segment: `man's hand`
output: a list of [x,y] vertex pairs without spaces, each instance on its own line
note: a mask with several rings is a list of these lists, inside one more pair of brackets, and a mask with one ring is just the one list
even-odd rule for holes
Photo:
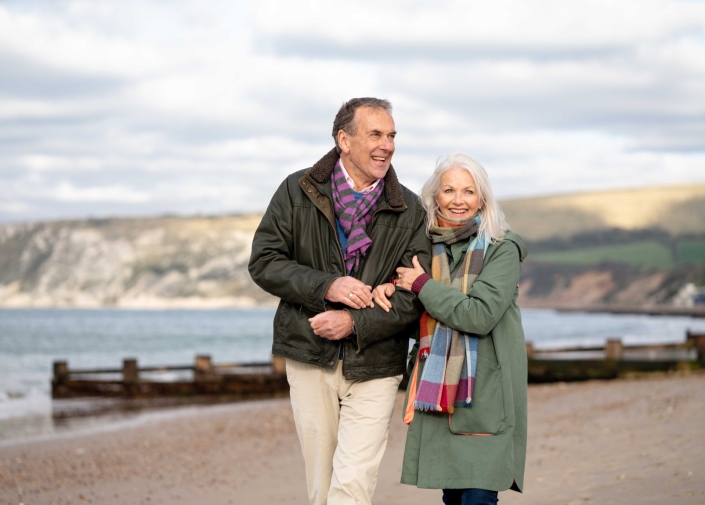
[[343,339],[352,333],[353,320],[350,314],[344,310],[331,310],[319,314],[309,319],[309,322],[315,334],[325,339],[333,341]]
[[354,309],[361,309],[367,307],[373,308],[372,295],[372,287],[364,284],[364,283],[350,276],[336,278],[328,289],[324,296],[324,299],[333,302],[343,303],[345,305]]

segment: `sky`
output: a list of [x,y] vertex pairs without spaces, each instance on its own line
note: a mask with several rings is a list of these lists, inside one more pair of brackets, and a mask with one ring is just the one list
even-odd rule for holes
[[393,163],[401,182],[418,191],[441,155],[461,150],[485,165],[497,197],[509,198],[617,188],[705,182],[705,2],[669,0],[571,1],[496,0],[491,2],[398,0],[342,2],[320,1],[76,1],[0,0],[0,222],[112,216],[261,212],[286,174],[312,165],[332,147],[332,121],[341,103],[355,96],[374,96],[391,100],[398,133]]

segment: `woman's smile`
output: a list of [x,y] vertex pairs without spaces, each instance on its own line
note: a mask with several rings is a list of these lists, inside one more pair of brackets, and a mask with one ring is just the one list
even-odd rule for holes
[[436,197],[436,202],[442,215],[448,218],[459,220],[467,219],[474,216],[480,208],[480,199],[476,189],[475,182],[469,172],[463,168],[455,167],[447,171],[442,176],[439,191]]

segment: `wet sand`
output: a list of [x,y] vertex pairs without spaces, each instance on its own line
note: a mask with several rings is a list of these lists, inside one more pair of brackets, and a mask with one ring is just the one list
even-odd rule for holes
[[[190,504],[307,503],[303,466],[288,399],[243,404],[199,408],[100,432],[78,433],[58,438],[22,442],[0,447],[0,504],[65,504],[70,503],[131,504],[185,503]],[[622,504],[705,504],[705,373],[686,375],[673,375],[613,381],[530,386],[530,432],[524,495],[508,491],[500,494],[501,504],[580,504],[599,503]],[[374,501],[377,505],[441,503],[439,490],[418,490],[398,483],[406,428],[400,420],[400,394]]]

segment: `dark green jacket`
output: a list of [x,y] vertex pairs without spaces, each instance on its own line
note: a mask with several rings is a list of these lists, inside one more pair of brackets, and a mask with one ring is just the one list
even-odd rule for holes
[[[400,295],[391,312],[387,313],[378,307],[350,311],[355,324],[356,334],[338,342],[329,341],[314,334],[307,319],[326,310],[345,307],[323,302],[325,293],[335,279],[347,275],[336,227],[330,178],[339,156],[333,149],[311,168],[291,174],[278,188],[255,234],[249,266],[250,277],[263,289],[281,299],[274,320],[273,354],[328,368],[334,367],[339,357],[340,345],[344,346],[343,374],[348,379],[366,379],[387,377],[401,374],[405,371],[409,337],[415,337],[423,308],[416,296],[409,292]],[[385,188],[367,232],[373,242],[353,276],[374,287],[388,281],[398,266],[411,266],[411,259],[415,254],[426,268],[430,265],[431,251],[430,242],[425,233],[425,213],[417,196],[399,183],[391,166],[385,178]]]
[[[437,281],[428,281],[419,293],[419,298],[432,316],[454,328],[480,336],[472,407],[456,408],[452,416],[416,411],[408,431],[402,471],[402,483],[413,484],[423,488],[452,489],[476,488],[499,491],[512,487],[517,490],[523,489],[527,436],[527,357],[520,312],[517,302],[520,263],[527,255],[526,247],[518,235],[508,231],[503,241],[489,246],[482,271],[466,295]],[[393,306],[398,291],[391,297]],[[458,260],[456,269],[463,263]],[[469,436],[464,434],[483,435],[487,436]],[[423,371],[423,360],[419,372]]]

